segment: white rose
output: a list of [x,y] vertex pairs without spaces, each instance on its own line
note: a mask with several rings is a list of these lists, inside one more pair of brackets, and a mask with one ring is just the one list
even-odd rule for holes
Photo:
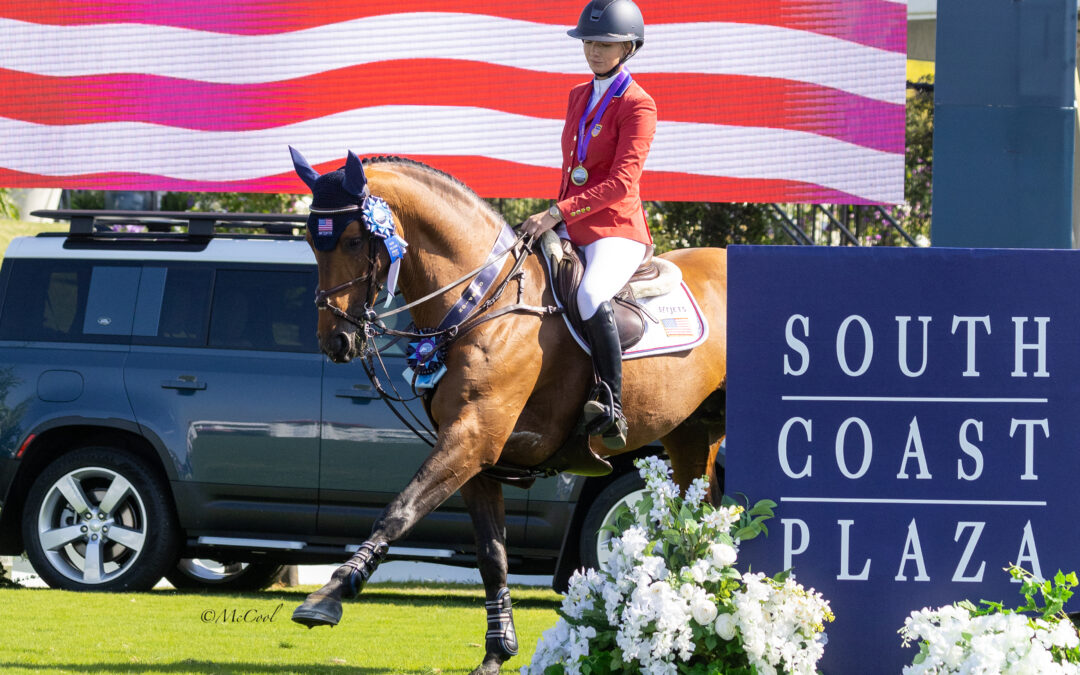
[[737,558],[737,553],[733,546],[723,543],[715,543],[709,546],[710,555],[713,563],[716,567],[726,567],[734,564]]
[[712,601],[707,598],[702,597],[700,598],[695,598],[691,605],[691,613],[695,621],[702,625],[707,625],[716,619],[718,611],[716,606]]
[[729,641],[735,637],[737,625],[734,614],[726,613],[719,615],[716,619],[714,626],[714,630],[719,637],[724,640]]

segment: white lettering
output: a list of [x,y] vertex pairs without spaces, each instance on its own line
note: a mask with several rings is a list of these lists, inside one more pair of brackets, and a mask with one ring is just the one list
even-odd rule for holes
[[[1041,568],[1035,544],[1031,523],[1030,519],[1024,527],[1022,540],[1015,564],[1032,572],[1036,578],[1043,579]],[[1013,583],[1019,583],[1016,579],[1012,579]]]
[[1014,418],[1011,420],[1010,433],[1010,438],[1014,437],[1015,432],[1020,426],[1024,426],[1025,450],[1024,472],[1019,479],[1023,480],[1038,480],[1037,476],[1034,472],[1033,468],[1034,458],[1034,427],[1039,426],[1043,431],[1047,439],[1050,436],[1048,424],[1048,419],[1036,420],[1019,420]]
[[795,313],[788,320],[785,327],[785,338],[788,346],[801,357],[800,367],[792,369],[788,354],[784,354],[784,375],[800,376],[806,372],[809,365],[809,352],[805,343],[795,337],[793,328],[796,322],[801,323],[803,336],[808,338],[809,332],[809,318]]
[[849,571],[850,546],[849,542],[850,536],[850,528],[854,521],[852,520],[839,520],[837,521],[841,528],[841,567],[840,574],[836,577],[838,580],[868,580],[871,559],[866,560],[861,572],[857,575],[851,575]]
[[917,569],[917,573],[913,580],[916,581],[929,581],[930,577],[926,574],[924,561],[916,523],[913,518],[908,527],[908,531],[898,572],[894,579],[897,581],[908,581],[904,571],[905,566],[908,561],[914,561]]
[[[837,466],[845,477],[851,479],[861,478],[869,469],[872,458],[872,440],[870,432],[866,424],[860,418],[852,417],[844,421],[838,430],[835,442],[835,450]],[[862,433],[863,445],[863,456],[861,465],[857,472],[853,473],[848,468],[845,457],[845,441],[848,428],[853,424],[858,426]]]
[[1027,350],[1035,350],[1037,355],[1037,369],[1033,376],[1037,377],[1050,377],[1046,367],[1046,324],[1050,321],[1049,317],[1034,317],[1037,327],[1037,342],[1028,344],[1023,341],[1024,326],[1028,319],[1027,317],[1011,317],[1015,327],[1015,348],[1014,369],[1011,374],[1012,377],[1028,377],[1023,368],[1023,353]]
[[897,475],[897,479],[905,479],[909,478],[906,469],[907,462],[909,458],[915,458],[918,463],[919,469],[916,479],[931,479],[932,475],[928,471],[924,449],[918,424],[917,417],[914,416],[909,426],[909,433],[900,469]]
[[[792,568],[792,558],[796,555],[800,554],[806,551],[809,545],[810,539],[810,533],[807,525],[803,520],[797,519],[781,519],[781,523],[784,528],[784,558],[783,569],[787,570]],[[793,543],[793,526],[799,530],[799,545],[796,547]]]
[[788,436],[793,425],[798,424],[803,427],[808,442],[812,440],[812,421],[798,417],[793,417],[785,422],[780,432],[778,443],[778,456],[780,465],[785,474],[790,478],[797,479],[811,476],[811,469],[812,457],[808,454],[802,470],[798,472],[793,471],[790,465],[788,457]]
[[952,334],[956,334],[957,329],[961,323],[967,324],[967,366],[963,374],[964,377],[979,377],[979,372],[975,369],[976,357],[976,351],[975,347],[976,337],[975,324],[979,323],[984,326],[988,335],[991,333],[990,320],[989,316],[978,317],[970,316],[958,316],[954,315],[951,332]]
[[963,452],[974,459],[974,468],[972,473],[968,473],[964,470],[963,459],[957,459],[957,479],[972,481],[976,480],[981,476],[983,469],[983,456],[981,450],[967,439],[967,432],[969,428],[974,428],[979,442],[983,442],[983,422],[973,419],[966,419],[960,428],[959,435],[960,448]]
[[927,316],[918,316],[919,320],[922,324],[922,360],[918,371],[911,371],[908,365],[907,326],[912,317],[908,316],[895,316],[898,326],[898,360],[901,371],[906,377],[917,377],[922,375],[926,368],[928,357],[928,326],[933,317]]
[[959,542],[964,529],[972,528],[972,535],[968,540],[961,558],[955,570],[952,578],[952,582],[982,582],[985,569],[985,561],[981,562],[978,572],[973,576],[964,575],[977,543],[985,526],[985,522],[968,522],[962,521],[957,523],[957,527],[954,536],[954,541]]
[[[836,345],[837,360],[841,368],[847,375],[855,377],[863,375],[868,369],[872,359],[873,351],[873,336],[869,325],[863,317],[856,315],[851,315],[842,322],[837,332]],[[848,329],[852,322],[857,322],[862,329],[864,344],[863,360],[859,368],[854,370],[849,367],[846,351],[846,338]]]

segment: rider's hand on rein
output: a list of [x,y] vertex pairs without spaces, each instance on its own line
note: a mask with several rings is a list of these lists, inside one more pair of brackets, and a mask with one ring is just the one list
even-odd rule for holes
[[545,232],[552,229],[558,225],[560,221],[556,220],[546,209],[545,211],[532,215],[523,222],[520,227],[520,231],[537,239]]

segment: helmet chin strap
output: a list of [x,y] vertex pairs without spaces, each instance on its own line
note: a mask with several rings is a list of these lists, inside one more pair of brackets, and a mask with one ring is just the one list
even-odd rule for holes
[[613,68],[605,73],[600,75],[596,75],[596,79],[607,79],[617,73],[624,63],[637,52],[636,44],[632,43],[631,50],[627,52]]

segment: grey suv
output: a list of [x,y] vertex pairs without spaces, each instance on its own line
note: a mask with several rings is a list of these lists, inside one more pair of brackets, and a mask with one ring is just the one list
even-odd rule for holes
[[[336,366],[318,352],[315,335],[315,263],[307,243],[292,233],[303,217],[181,213],[40,212],[35,215],[72,220],[71,231],[15,239],[6,251],[0,280],[0,554],[26,554],[40,576],[52,587],[71,589],[145,589],[165,576],[179,587],[257,588],[269,584],[283,564],[341,561],[365,537],[378,513],[412,476],[430,449],[385,407],[359,363]],[[563,475],[538,481],[530,490],[505,487],[510,571],[553,575],[558,590],[578,565],[597,563],[599,531],[618,503],[642,487],[628,457],[620,457],[613,475],[595,480]],[[424,520],[391,552],[398,558],[473,565],[475,550],[470,522],[457,495]],[[381,352],[391,376],[385,382],[406,393],[404,345],[390,344]],[[239,234],[223,231],[244,224],[287,234]]]

